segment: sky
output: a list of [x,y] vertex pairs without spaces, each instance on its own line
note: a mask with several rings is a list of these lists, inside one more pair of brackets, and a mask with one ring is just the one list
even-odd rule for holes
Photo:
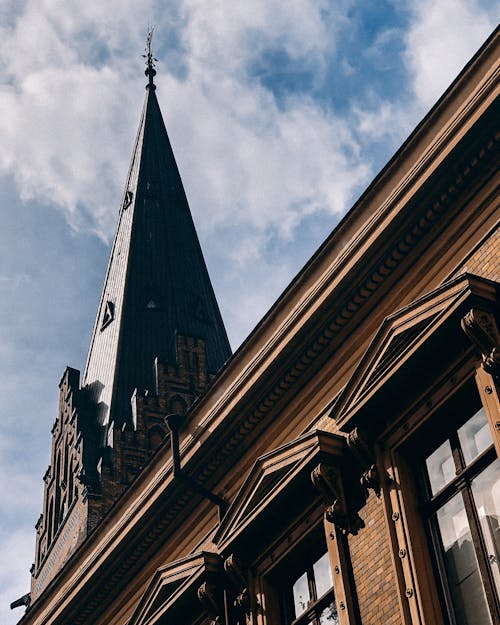
[[148,26],[155,25],[153,51],[157,59],[157,94],[232,346],[236,349],[498,23],[499,4],[491,0],[287,0],[141,0],[0,0],[0,563],[0,624],[11,625],[22,616],[23,608],[10,612],[9,603],[30,590],[29,569],[34,557],[35,523],[42,509],[43,475],[49,463],[52,425],[57,415],[58,384],[66,365],[83,369],[145,92],[143,53]]

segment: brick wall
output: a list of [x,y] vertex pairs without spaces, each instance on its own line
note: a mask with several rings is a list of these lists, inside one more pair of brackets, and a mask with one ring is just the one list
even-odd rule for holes
[[60,527],[56,536],[49,550],[35,575],[32,576],[31,596],[32,602],[36,599],[51,580],[59,571],[72,554],[77,548],[86,538],[86,524],[87,506],[80,498],[75,501],[63,523]]
[[466,272],[478,275],[494,281],[500,282],[500,228],[496,228],[475,252],[471,255],[463,266],[458,270],[457,274],[461,274]]
[[396,582],[390,551],[389,538],[385,523],[382,502],[372,491],[368,500],[360,514],[366,526],[355,535],[349,537],[349,546],[353,571],[361,618],[362,623],[368,625],[400,625],[401,621]]
[[150,457],[163,442],[168,433],[164,421],[165,416],[173,412],[184,416],[194,401],[204,393],[211,379],[207,370],[205,344],[203,340],[178,335],[176,347],[177,358],[175,365],[158,361],[154,363],[155,367],[156,389],[134,392],[132,399],[132,410],[135,429],[124,429],[114,426],[108,455],[103,458],[99,493],[89,493],[88,531],[92,531],[116,501],[140,472]]

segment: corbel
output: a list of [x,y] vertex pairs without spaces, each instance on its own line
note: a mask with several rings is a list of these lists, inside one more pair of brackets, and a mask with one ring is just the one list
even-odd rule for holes
[[491,312],[479,309],[472,309],[461,319],[461,325],[463,330],[471,342],[474,344],[481,354],[482,358],[482,368],[488,373],[498,379],[500,376],[500,337],[494,315]]
[[[311,478],[314,485],[321,495],[325,504],[325,518],[332,523],[344,534],[356,534],[365,524],[358,514],[360,499],[360,487],[355,485],[351,488],[346,488],[340,467],[324,463],[320,463],[311,471]],[[347,492],[349,492],[349,501],[347,497]],[[363,503],[367,499],[363,498]]]
[[476,369],[475,379],[481,399],[490,427],[497,455],[500,459],[500,335],[493,313],[472,308],[463,318],[461,322],[462,327],[469,339],[478,349],[482,356],[481,366]]
[[248,574],[241,560],[235,554],[231,554],[224,562],[224,569],[235,593],[233,605],[237,613],[238,622],[242,624],[247,623],[250,616],[250,602],[248,578]]
[[224,607],[223,594],[221,591],[219,584],[207,581],[206,581],[198,588],[197,595],[199,600],[211,619],[212,619],[212,625],[224,625]]
[[364,489],[372,489],[375,493],[377,497],[380,497],[381,488],[380,487],[380,477],[376,463],[373,447],[369,440],[368,435],[358,427],[356,427],[347,435],[347,444],[362,472],[360,479],[360,483]]

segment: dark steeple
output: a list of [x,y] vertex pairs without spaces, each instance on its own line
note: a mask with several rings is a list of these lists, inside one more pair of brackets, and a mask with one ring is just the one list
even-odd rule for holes
[[116,234],[107,271],[83,379],[83,386],[90,390],[91,399],[98,405],[97,419],[100,425],[107,426],[113,421],[118,426],[131,421],[130,398],[135,388],[154,390],[153,362],[155,357],[175,365],[177,334],[205,340],[208,372],[216,373],[230,356],[231,350],[203,257],[180,176],[157,100],[153,80],[155,72],[149,37],[146,52],[148,82],[145,101],[120,212]]

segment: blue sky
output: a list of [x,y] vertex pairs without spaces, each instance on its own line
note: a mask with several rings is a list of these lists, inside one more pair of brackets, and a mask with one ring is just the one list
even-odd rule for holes
[[145,81],[142,54],[148,23],[155,23],[154,52],[158,59],[157,92],[233,348],[237,347],[497,24],[499,4],[484,0],[381,0],[373,3],[350,0],[247,0],[106,1],[0,0],[0,362],[0,623],[8,625],[20,619],[23,610],[10,611],[7,604],[29,590],[29,570],[34,554],[34,525],[42,507],[42,476],[49,462],[51,426],[57,414],[58,383],[66,365],[83,367],[143,98]]

